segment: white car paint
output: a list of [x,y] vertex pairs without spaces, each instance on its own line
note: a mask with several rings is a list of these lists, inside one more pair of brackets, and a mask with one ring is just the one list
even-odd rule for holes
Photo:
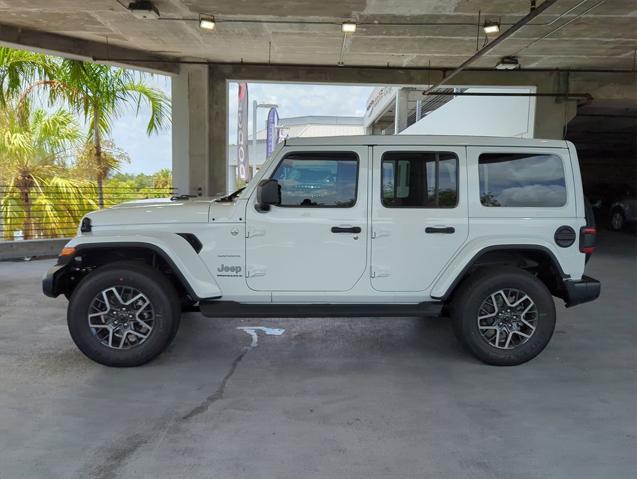
[[[68,246],[96,243],[148,243],[162,249],[174,262],[200,298],[216,298],[249,303],[413,303],[438,300],[475,255],[484,248],[497,245],[535,245],[547,248],[557,259],[563,271],[573,279],[582,278],[586,256],[579,252],[577,240],[572,247],[559,248],[552,238],[558,226],[569,225],[576,231],[585,224],[582,187],[576,153],[573,145],[565,141],[509,138],[399,135],[291,139],[281,145],[236,200],[229,202],[218,202],[213,199],[134,202],[88,214],[94,228],[91,233],[79,233]],[[356,152],[360,162],[357,203],[353,208],[289,208],[273,206],[269,212],[256,212],[256,186],[261,179],[270,177],[281,160],[290,152],[340,151]],[[490,208],[480,205],[476,155],[483,151],[530,152],[549,152],[562,158],[566,176],[567,204],[558,208]],[[455,209],[412,209],[384,208],[380,202],[380,155],[385,151],[399,149],[454,151],[459,159],[459,202]],[[430,226],[454,226],[455,235],[426,235],[423,228]],[[193,233],[204,247],[198,255],[178,233]],[[360,234],[330,234],[330,226],[361,226]]]

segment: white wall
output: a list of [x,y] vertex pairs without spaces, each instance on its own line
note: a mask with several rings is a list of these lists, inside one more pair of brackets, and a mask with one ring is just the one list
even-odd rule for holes
[[[534,132],[535,106],[535,97],[457,96],[451,101],[404,130],[400,134],[464,135],[483,136],[501,136],[510,137],[533,138]],[[528,87],[508,88],[500,87],[498,88],[469,88],[466,92],[481,92],[496,93],[500,92],[523,93],[535,92],[535,87]]]

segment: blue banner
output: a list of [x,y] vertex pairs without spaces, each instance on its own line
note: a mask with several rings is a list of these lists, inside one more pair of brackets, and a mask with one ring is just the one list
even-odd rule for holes
[[276,145],[279,141],[278,128],[278,119],[279,121],[278,113],[276,108],[271,108],[268,113],[267,124],[266,128],[267,132],[266,149],[266,158],[270,157]]

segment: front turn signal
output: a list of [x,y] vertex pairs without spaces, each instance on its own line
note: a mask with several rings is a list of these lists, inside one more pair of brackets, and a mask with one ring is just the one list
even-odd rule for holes
[[73,256],[76,252],[76,248],[74,247],[64,247],[61,251],[59,255],[59,256],[63,257],[68,256]]

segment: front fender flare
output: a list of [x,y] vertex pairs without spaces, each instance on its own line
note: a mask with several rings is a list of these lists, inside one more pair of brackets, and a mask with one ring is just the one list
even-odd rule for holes
[[153,236],[143,235],[110,236],[96,235],[79,236],[70,241],[66,246],[76,248],[77,254],[81,254],[83,250],[107,248],[135,248],[148,249],[162,257],[180,279],[194,300],[217,299],[222,296],[222,292],[217,282],[201,258],[187,240],[175,233],[165,233],[153,233]]

